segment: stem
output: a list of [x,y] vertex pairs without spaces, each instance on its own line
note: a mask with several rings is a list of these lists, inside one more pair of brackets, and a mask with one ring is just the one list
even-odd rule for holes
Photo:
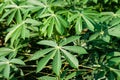
[[57,80],[60,80],[60,76],[57,76]]

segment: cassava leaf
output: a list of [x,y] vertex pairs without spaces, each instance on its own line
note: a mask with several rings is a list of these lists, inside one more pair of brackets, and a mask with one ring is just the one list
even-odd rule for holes
[[35,60],[39,58],[53,50],[55,48],[46,48],[48,49],[40,50],[36,52],[31,56],[30,60]]
[[54,47],[58,46],[57,45],[57,43],[53,41],[49,40],[44,40],[37,42],[37,43],[41,45],[46,45]]
[[58,49],[53,59],[53,64],[52,62],[53,70],[56,74],[58,77],[60,75],[60,71],[62,63],[61,59],[61,55],[59,50]]
[[25,64],[22,60],[15,58],[17,59],[13,58],[15,59],[10,60],[10,63],[16,64],[25,65]]
[[87,54],[87,52],[84,48],[77,46],[64,46],[63,48],[70,51],[80,54]]
[[54,57],[54,56],[56,52],[56,50],[53,51],[40,60],[37,65],[37,72],[41,71],[45,66],[52,57]]
[[60,50],[63,52],[66,59],[73,68],[78,68],[78,62],[77,58],[65,50],[63,49]]
[[72,36],[70,37],[65,39],[58,45],[62,46],[72,42],[80,38],[80,36]]

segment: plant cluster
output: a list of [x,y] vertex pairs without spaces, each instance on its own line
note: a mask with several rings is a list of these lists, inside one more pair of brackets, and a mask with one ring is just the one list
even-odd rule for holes
[[0,0],[0,79],[3,80],[61,80],[120,80],[120,49],[119,45],[120,39],[120,4],[119,0]]

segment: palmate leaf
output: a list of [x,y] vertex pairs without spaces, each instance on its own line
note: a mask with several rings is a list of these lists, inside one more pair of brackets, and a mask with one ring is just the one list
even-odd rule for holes
[[5,38],[5,42],[9,41],[8,40],[18,28],[22,26],[25,22],[24,20],[21,24],[19,24],[12,29],[6,36]]
[[78,61],[76,57],[75,57],[67,51],[63,49],[60,50],[62,51],[64,56],[65,56],[66,59],[73,68],[78,68]]
[[[58,13],[54,14],[53,11],[50,10],[50,12],[47,12],[39,16],[39,18],[45,18],[47,19],[43,21],[43,25],[42,29],[41,29],[43,33],[47,33],[48,37],[52,37],[51,36],[54,30],[57,30],[55,31],[61,35],[64,33],[64,29],[69,27],[68,24],[68,22],[63,18],[61,17],[63,16],[56,14]],[[55,27],[55,28],[54,29],[54,27]]]
[[[96,13],[92,11],[92,13],[90,10],[86,11],[88,10],[83,10],[82,12],[78,10],[76,11],[74,11],[74,14],[73,12],[71,16],[68,20],[71,24],[72,20],[75,24],[75,28],[76,34],[80,34],[82,30],[82,29],[84,26],[83,22],[84,23],[86,24],[88,29],[92,31],[94,31],[94,27],[93,23],[96,22],[92,19],[96,19],[92,16],[96,16],[97,13]],[[76,13],[75,14],[75,12],[76,12]]]
[[58,77],[60,75],[60,71],[62,63],[61,59],[61,55],[59,50],[58,49],[53,59],[53,64],[52,62],[53,70],[56,74]]
[[45,66],[52,57],[54,57],[54,56],[56,52],[56,50],[53,51],[40,60],[37,65],[37,72],[41,71]]
[[87,54],[87,52],[84,48],[77,46],[65,46],[61,47],[67,50],[70,51],[71,51],[75,53],[78,53],[79,55],[82,54]]
[[[17,29],[16,30],[11,36],[10,39],[11,37],[11,43],[13,46],[14,41],[17,40],[21,33],[20,33],[22,29],[22,26]],[[13,26],[13,28],[14,28],[14,27]]]
[[[5,42],[7,42],[11,37],[14,37],[12,38],[12,42],[14,42],[15,39],[17,39],[20,36],[20,34],[22,34],[21,32],[22,32],[22,27],[24,27],[25,24],[27,23],[30,23],[31,25],[34,25],[35,23],[37,26],[38,24],[36,24],[36,23],[39,23],[40,24],[39,22],[36,21],[36,20],[33,20],[33,19],[27,19],[23,21],[20,24],[18,24],[13,27],[12,27],[12,29],[10,29],[9,33],[6,35],[6,37],[5,37]],[[24,36],[22,38],[24,38]],[[31,20],[29,21],[29,20]],[[30,22],[31,21],[31,22]],[[26,26],[25,26],[26,27]],[[14,34],[15,33],[15,34]]]
[[59,46],[63,46],[76,40],[80,38],[80,36],[71,36],[71,37],[64,39],[59,45]]
[[31,60],[35,60],[41,58],[39,57],[44,57],[42,56],[48,53],[54,49],[55,48],[46,48],[48,49],[40,50],[34,53],[30,59]]

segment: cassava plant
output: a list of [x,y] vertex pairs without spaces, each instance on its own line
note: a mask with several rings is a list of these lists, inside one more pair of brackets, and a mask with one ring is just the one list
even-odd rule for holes
[[120,1],[118,0],[0,0],[0,80],[58,80],[120,80],[120,49],[119,45],[120,39]]

